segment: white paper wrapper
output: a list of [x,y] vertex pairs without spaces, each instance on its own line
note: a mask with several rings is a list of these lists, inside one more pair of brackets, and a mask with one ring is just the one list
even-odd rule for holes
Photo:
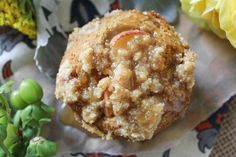
[[[179,120],[169,128],[165,130],[153,138],[152,140],[140,143],[132,143],[125,141],[104,141],[98,138],[94,138],[87,135],[82,131],[77,129],[73,129],[70,127],[63,127],[58,134],[62,135],[59,139],[64,150],[91,152],[105,152],[113,154],[126,154],[150,151],[163,151],[174,146],[176,144],[190,131],[202,120],[206,119],[209,115],[215,111],[234,94],[236,93],[236,50],[225,40],[220,39],[212,33],[201,30],[188,19],[185,16],[181,15],[180,22],[177,29],[191,45],[193,49],[198,55],[198,59],[196,69],[196,84],[193,93],[191,106],[184,118]],[[56,107],[60,110],[61,104]]]
[[[212,33],[201,30],[182,14],[176,28],[189,43],[194,51],[198,54],[198,57],[195,74],[196,78],[196,84],[193,93],[191,106],[184,118],[178,121],[170,127],[159,134],[149,141],[138,143],[132,143],[125,141],[104,141],[98,138],[91,137],[81,130],[68,126],[62,124],[59,116],[63,106],[60,102],[56,101],[54,95],[54,80],[46,77],[39,72],[34,64],[30,62],[26,65],[17,70],[17,71],[13,77],[17,80],[20,80],[24,78],[33,78],[38,80],[43,85],[45,94],[44,101],[55,106],[57,111],[54,117],[53,122],[44,129],[44,134],[58,143],[60,151],[58,155],[67,152],[76,152],[80,151],[87,152],[105,152],[113,154],[120,154],[141,153],[149,151],[161,152],[176,145],[187,133],[192,130],[195,125],[215,111],[232,96],[236,93],[236,50],[225,40],[220,39]],[[40,65],[45,67],[48,76],[55,76],[55,67],[51,70],[51,65],[47,63],[55,58],[55,53],[50,53],[50,49],[43,49],[47,51],[38,51],[35,57],[38,60],[37,55],[41,56],[41,61],[44,61],[46,55],[47,59],[45,63]],[[56,41],[61,42],[65,38],[59,35],[56,37],[48,40],[49,35],[41,35],[37,42],[39,48],[41,43],[44,47],[51,39],[52,49],[60,45]],[[63,13],[57,12],[56,16],[58,19],[63,19],[63,17],[57,17]],[[60,32],[60,28],[56,30]],[[52,31],[53,34],[57,31]]]

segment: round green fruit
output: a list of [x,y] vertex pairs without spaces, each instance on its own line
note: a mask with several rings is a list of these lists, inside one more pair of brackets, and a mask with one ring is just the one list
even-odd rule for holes
[[19,93],[19,91],[15,91],[11,93],[10,98],[11,105],[12,105],[14,109],[18,110],[23,109],[28,105],[28,103],[24,101],[21,97]]
[[29,104],[33,104],[38,102],[42,99],[43,95],[43,91],[41,86],[39,85],[37,81],[29,79],[22,81],[22,83],[20,85],[19,89],[19,93],[22,99]]

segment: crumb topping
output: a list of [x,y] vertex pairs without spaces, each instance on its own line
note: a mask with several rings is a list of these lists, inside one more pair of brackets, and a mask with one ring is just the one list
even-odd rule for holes
[[165,20],[157,14],[153,12],[125,11],[114,11],[98,21],[97,19],[89,23],[82,28],[76,30],[70,35],[69,46],[63,59],[57,76],[56,85],[56,96],[72,107],[77,114],[77,118],[85,129],[90,130],[94,133],[106,139],[117,137],[127,138],[133,141],[141,141],[151,139],[155,133],[159,125],[163,125],[167,114],[165,113],[180,113],[184,110],[188,104],[194,82],[193,73],[195,66],[196,55],[176,32],[173,27],[169,26]]

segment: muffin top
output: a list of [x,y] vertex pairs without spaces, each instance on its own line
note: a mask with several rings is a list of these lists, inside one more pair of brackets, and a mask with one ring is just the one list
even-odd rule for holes
[[60,66],[56,81],[56,97],[69,105],[74,112],[74,116],[79,124],[88,131],[105,139],[119,138],[119,137],[135,141],[141,141],[151,139],[153,135],[168,126],[179,117],[187,109],[194,83],[193,71],[194,73],[196,55],[190,50],[188,45],[178,33],[158,14],[154,12],[144,12],[133,10],[125,11],[117,10],[107,14],[101,19],[97,18],[80,28],[75,28],[73,33],[70,35],[66,51]]

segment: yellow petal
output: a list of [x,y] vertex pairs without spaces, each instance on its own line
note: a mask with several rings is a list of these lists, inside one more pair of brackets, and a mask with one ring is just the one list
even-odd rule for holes
[[236,1],[234,0],[220,0],[218,5],[219,9],[219,15],[220,27],[225,31],[226,35],[226,36],[233,46],[236,48],[236,22],[235,24],[236,18]]
[[217,35],[222,38],[225,38],[225,33],[220,27],[218,11],[216,8],[218,1],[219,0],[206,0],[205,3],[206,1],[206,6],[205,10],[202,15],[202,18],[204,18],[209,28]]
[[201,17],[203,10],[204,12],[205,5],[205,1],[203,0],[181,0],[181,3],[182,9],[186,15],[187,15],[197,24],[201,27],[206,28],[207,30],[207,26],[205,20]]

